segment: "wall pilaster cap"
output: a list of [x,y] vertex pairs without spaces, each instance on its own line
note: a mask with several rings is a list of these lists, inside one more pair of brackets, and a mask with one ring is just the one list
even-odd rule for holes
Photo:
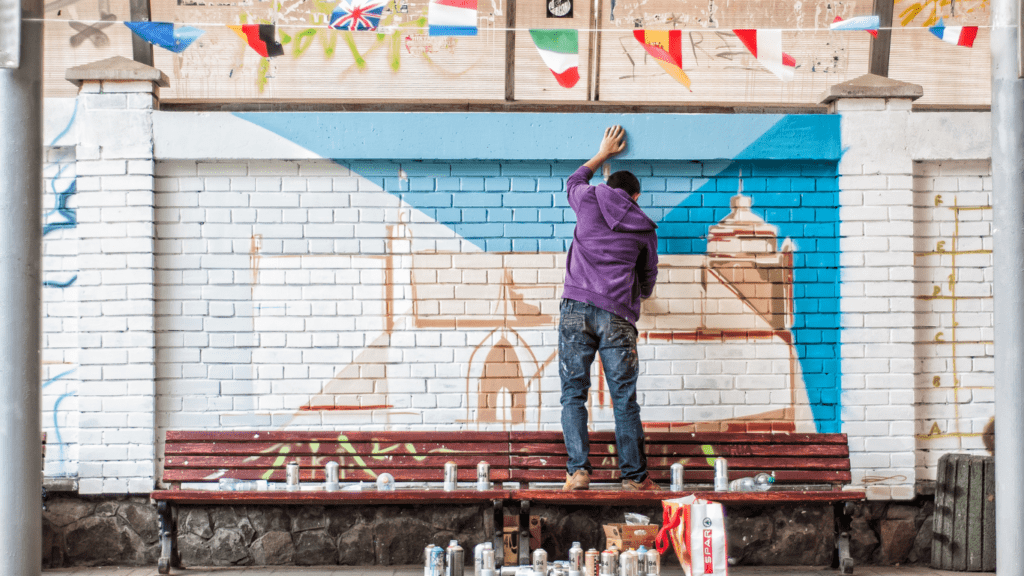
[[915,100],[923,96],[922,86],[915,84],[904,82],[873,74],[866,74],[851,80],[831,86],[823,95],[820,101],[821,104],[828,104],[836,100],[846,98],[872,98],[876,99],[903,98]]
[[65,78],[80,88],[85,81],[119,82],[118,81],[128,82],[147,81],[155,83],[158,87],[169,87],[169,79],[167,75],[155,68],[129,59],[121,56],[115,56],[107,59],[71,68],[67,70]]

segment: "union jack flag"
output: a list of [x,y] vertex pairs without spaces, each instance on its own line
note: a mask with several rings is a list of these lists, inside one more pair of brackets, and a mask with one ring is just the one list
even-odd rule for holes
[[376,30],[382,15],[385,3],[378,0],[344,0],[332,11],[329,27],[333,29],[344,30]]

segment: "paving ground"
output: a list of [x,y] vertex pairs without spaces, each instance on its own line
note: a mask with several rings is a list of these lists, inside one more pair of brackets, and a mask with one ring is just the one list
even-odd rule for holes
[[[172,575],[181,576],[422,576],[424,570],[418,566],[366,566],[362,567],[257,567],[235,568],[191,568],[187,570],[172,570]],[[743,566],[730,569],[730,576],[826,576],[837,575],[837,571],[826,568],[802,567],[758,567]],[[140,568],[136,567],[103,567],[99,568],[75,568],[44,570],[43,574],[57,576],[152,576],[158,574],[155,567]],[[962,576],[968,573],[942,571],[924,567],[898,567],[860,566],[855,569],[855,576]],[[680,568],[662,570],[662,576],[684,576]],[[983,576],[995,573],[972,573],[972,576]]]

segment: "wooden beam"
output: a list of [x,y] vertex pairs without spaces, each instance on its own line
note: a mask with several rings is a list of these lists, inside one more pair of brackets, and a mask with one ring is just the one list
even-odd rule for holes
[[597,99],[597,62],[596,58],[600,48],[600,34],[597,30],[600,22],[602,0],[593,0],[590,12],[590,27],[588,49],[588,56],[587,101],[593,101]]
[[[132,33],[132,42],[133,60],[149,66],[153,66],[153,45]],[[151,12],[149,0],[130,0],[130,21],[137,22],[151,21]]]
[[507,0],[506,12],[506,56],[505,79],[505,100],[511,102],[515,100],[515,93],[514,89],[515,79],[515,31],[516,19],[515,15],[516,11],[516,0]]
[[869,73],[881,76],[888,77],[891,41],[891,28],[893,24],[893,0],[874,0],[873,13],[879,16],[880,26],[877,37],[871,37],[869,49]]

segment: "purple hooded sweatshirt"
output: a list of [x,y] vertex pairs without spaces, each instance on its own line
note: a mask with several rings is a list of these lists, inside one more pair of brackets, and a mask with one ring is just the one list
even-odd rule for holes
[[568,299],[588,303],[624,318],[635,325],[640,315],[641,300],[651,296],[657,278],[657,226],[629,196],[625,191],[602,184],[595,186],[588,185],[594,173],[583,165],[567,181],[568,200],[577,217],[573,240],[568,251],[563,296]]

